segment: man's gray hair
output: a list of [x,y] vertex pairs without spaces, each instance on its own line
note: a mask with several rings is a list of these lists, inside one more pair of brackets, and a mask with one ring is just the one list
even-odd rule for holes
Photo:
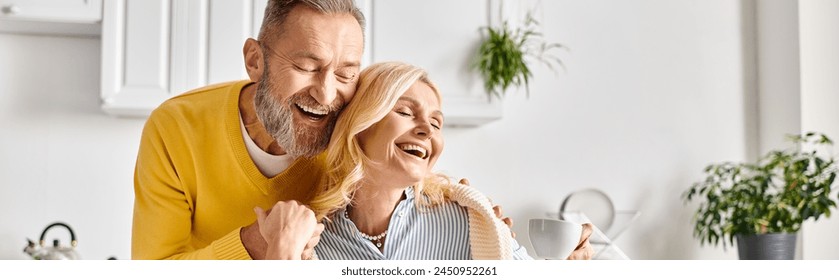
[[352,15],[358,22],[362,30],[362,34],[364,34],[365,19],[363,15],[356,5],[354,0],[269,0],[266,6],[262,25],[258,37],[259,41],[270,41],[281,37],[283,32],[283,24],[291,10],[299,5],[304,5],[321,13],[330,15],[347,14]]

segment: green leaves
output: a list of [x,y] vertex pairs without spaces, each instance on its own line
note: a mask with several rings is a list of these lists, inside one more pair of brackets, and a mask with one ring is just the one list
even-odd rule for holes
[[755,164],[728,162],[708,165],[704,170],[705,178],[691,186],[683,195],[684,201],[700,200],[699,208],[694,215],[694,236],[700,240],[701,245],[708,243],[717,246],[722,239],[723,246],[729,245],[733,246],[734,236],[765,233],[794,232],[799,230],[803,222],[810,219],[817,220],[823,215],[829,217],[836,203],[831,197],[832,189],[838,170],[833,156],[822,157],[815,151],[815,147],[831,147],[832,141],[826,136],[820,133],[811,132],[803,135],[796,135],[787,137],[795,144],[795,149],[770,151]]
[[482,43],[479,50],[478,70],[484,78],[484,86],[487,91],[501,99],[501,94],[511,85],[519,86],[524,83],[526,87],[528,80],[532,75],[524,60],[524,55],[520,41],[515,38],[517,35],[508,30],[505,25],[499,29],[495,29],[491,27],[486,28],[489,34],[487,40]]
[[534,58],[554,70],[554,64],[562,66],[561,60],[549,52],[555,49],[564,48],[561,44],[542,42],[542,34],[534,30],[540,24],[528,13],[524,24],[524,28],[510,29],[506,21],[498,28],[485,27],[481,30],[485,32],[486,36],[479,48],[476,60],[473,65],[484,78],[484,87],[490,96],[494,96],[501,99],[504,92],[511,86],[519,87],[524,85],[529,98],[529,82],[533,75],[526,58]]

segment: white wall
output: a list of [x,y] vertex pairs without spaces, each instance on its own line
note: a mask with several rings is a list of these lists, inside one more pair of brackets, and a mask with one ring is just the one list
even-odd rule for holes
[[[609,193],[619,210],[641,210],[642,216],[616,243],[633,259],[736,259],[736,250],[700,246],[691,235],[691,215],[696,205],[685,205],[679,195],[701,176],[701,169],[709,163],[730,160],[738,161],[753,156],[755,105],[754,41],[750,29],[749,1],[638,0],[634,1],[598,1],[541,1],[541,15],[546,39],[569,46],[570,52],[561,54],[568,70],[556,74],[541,66],[535,67],[529,100],[522,91],[511,93],[504,102],[504,119],[476,128],[446,129],[446,151],[437,167],[450,175],[469,178],[474,186],[485,192],[514,219],[519,241],[529,248],[526,221],[556,210],[565,195],[582,188],[597,187]],[[46,37],[0,34],[0,235],[0,259],[26,258],[21,252],[28,238],[37,238],[46,225],[59,219],[73,225],[80,239],[79,249],[85,259],[129,258],[133,167],[143,120],[110,118],[99,110],[99,39],[91,38]],[[812,241],[836,245],[833,237],[819,236]],[[67,238],[58,228],[51,238]],[[524,7],[536,5],[538,1],[528,1]],[[835,251],[819,257],[836,257]]]
[[[105,115],[99,108],[99,80],[100,40],[96,38],[77,38],[0,34],[0,135],[0,241],[0,259],[24,259],[28,256],[22,253],[27,237],[36,241],[46,226],[55,221],[63,221],[73,227],[79,241],[78,250],[84,259],[105,259],[112,256],[122,259],[130,258],[130,231],[133,202],[133,169],[143,120],[116,119]],[[61,239],[64,245],[69,245],[69,234],[62,228],[52,228],[46,240]]]
[[752,54],[744,50],[741,2],[721,1],[541,1],[544,32],[548,40],[566,45],[571,51],[562,55],[568,70],[557,75],[542,67],[536,67],[529,100],[524,97],[524,91],[514,92],[505,99],[504,119],[476,129],[454,129],[446,131],[447,147],[438,167],[457,177],[468,177],[476,187],[486,192],[514,218],[519,241],[529,246],[526,224],[529,218],[544,217],[545,212],[556,211],[563,197],[580,188],[595,187],[607,191],[619,210],[640,210],[643,216],[616,242],[632,259],[735,259],[736,249],[725,252],[720,248],[700,248],[698,241],[692,238],[691,211],[696,208],[686,206],[680,198],[681,193],[700,177],[702,168],[709,162],[746,159],[746,117],[756,112],[746,106],[747,84],[744,63]]
[[[823,132],[832,137],[834,142],[839,141],[839,111],[837,107],[839,103],[839,60],[839,28],[839,2],[822,0],[799,1],[801,68],[801,123],[802,131],[818,131]],[[806,259],[839,259],[839,242],[834,241],[839,228],[839,219],[835,215],[829,219],[805,223],[803,231],[804,255]],[[835,155],[837,151],[835,146],[833,151]]]
[[801,83],[799,23],[798,1],[779,0],[757,1],[757,24],[759,88],[760,93],[759,104],[759,113],[760,155],[774,149],[784,148],[789,144],[782,136],[786,134],[795,134],[801,132]]

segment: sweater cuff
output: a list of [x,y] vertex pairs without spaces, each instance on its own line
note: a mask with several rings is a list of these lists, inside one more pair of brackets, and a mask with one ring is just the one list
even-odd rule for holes
[[212,243],[213,250],[215,254],[215,258],[221,260],[252,260],[249,254],[242,243],[240,235],[241,228],[237,228],[236,230],[232,231],[226,235]]

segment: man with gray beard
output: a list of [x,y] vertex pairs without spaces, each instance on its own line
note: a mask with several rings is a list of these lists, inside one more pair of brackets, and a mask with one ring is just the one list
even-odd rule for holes
[[[322,153],[328,143],[335,120],[341,109],[354,95],[362,55],[364,19],[352,0],[272,0],[266,5],[265,15],[258,39],[247,39],[242,50],[249,80],[207,86],[171,98],[154,110],[144,127],[135,170],[135,200],[132,233],[132,259],[262,259],[267,252],[285,259],[309,259],[323,227],[305,205],[311,198],[324,165]],[[257,215],[272,222],[262,227],[256,222]]]

